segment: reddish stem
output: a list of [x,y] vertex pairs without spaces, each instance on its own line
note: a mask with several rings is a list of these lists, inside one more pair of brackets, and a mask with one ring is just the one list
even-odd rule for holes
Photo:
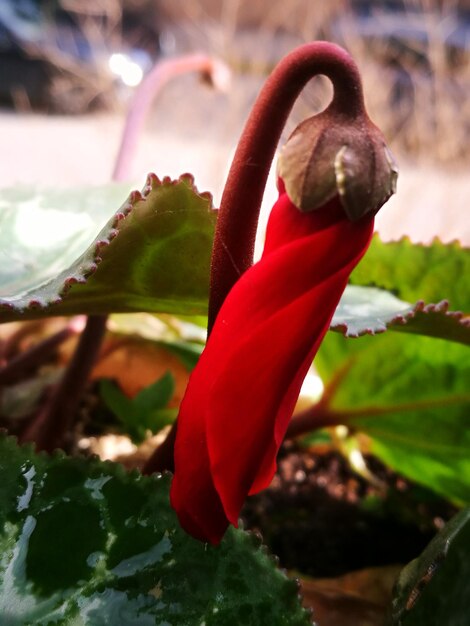
[[212,329],[215,319],[227,295],[237,280],[253,264],[253,253],[260,207],[271,164],[287,118],[297,97],[310,79],[319,74],[325,75],[333,82],[334,94],[330,107],[336,115],[357,118],[365,113],[360,73],[352,58],[339,46],[326,42],[313,42],[299,47],[282,60],[267,80],[259,95],[246,124],[235,154],[224,190],[218,215],[212,258],[209,306],[208,334]]
[[6,385],[15,383],[26,375],[31,370],[44,363],[50,355],[52,355],[61,344],[77,332],[72,326],[68,326],[32,346],[31,348],[21,353],[9,361],[4,367],[0,369],[0,385]]
[[51,451],[56,448],[63,446],[67,435],[70,431],[75,419],[77,409],[87,383],[89,375],[97,358],[106,328],[106,316],[92,316],[87,319],[87,324],[81,336],[76,349],[69,363],[61,381],[55,390],[50,401],[29,427],[25,431],[22,437],[22,441],[34,441],[38,450]]
[[322,400],[318,403],[297,414],[290,423],[285,438],[295,438],[305,435],[321,428],[343,425],[354,428],[354,420],[374,419],[393,414],[431,409],[439,407],[447,407],[456,404],[461,404],[470,400],[469,394],[457,395],[452,398],[439,398],[431,400],[420,400],[388,406],[369,406],[340,410],[331,408],[328,403]]
[[328,403],[320,402],[300,412],[294,416],[289,424],[285,437],[286,439],[290,439],[302,436],[322,428],[328,427],[332,427],[344,424],[345,415],[329,408]]
[[138,140],[144,125],[145,120],[153,100],[160,91],[173,77],[190,72],[199,72],[203,75],[208,75],[213,83],[221,87],[222,73],[226,78],[228,71],[220,62],[204,54],[194,54],[177,58],[161,61],[147,74],[135,93],[128,113],[112,177],[116,181],[121,181],[126,179],[130,170],[130,164],[134,156]]
[[1,357],[2,362],[7,362],[14,357],[19,352],[22,341],[27,337],[36,333],[44,324],[44,320],[36,320],[34,321],[22,323],[4,342],[2,346]]
[[[211,263],[211,285],[209,301],[208,330],[209,335],[219,311],[227,295],[237,280],[252,264],[257,225],[263,195],[271,164],[286,121],[296,99],[308,81],[316,75],[324,74],[333,82],[334,98],[329,106],[338,116],[357,118],[365,114],[361,79],[357,66],[347,52],[339,46],[326,42],[313,42],[299,47],[283,59],[276,67],[262,88],[246,124],[238,145],[224,189],[218,216]],[[166,441],[157,449],[147,462],[143,471],[149,473],[173,468],[173,446],[176,436],[177,421],[175,421]]]

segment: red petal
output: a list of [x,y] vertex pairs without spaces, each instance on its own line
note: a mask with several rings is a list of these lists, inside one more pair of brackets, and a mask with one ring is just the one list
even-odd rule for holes
[[337,200],[321,211],[307,214],[300,213],[283,193],[271,213],[263,258],[242,276],[225,301],[205,350],[191,379],[180,412],[175,457],[176,470],[172,488],[172,501],[181,520],[191,519],[197,533],[185,525],[191,533],[217,543],[229,521],[236,525],[240,509],[248,493],[258,491],[269,484],[275,468],[275,457],[286,430],[305,375],[325,333],[352,270],[367,248],[373,228],[373,217],[353,224],[347,220]]
[[206,442],[206,428],[205,419],[208,397],[207,390],[212,374],[204,365],[205,350],[196,369],[192,374],[184,397],[181,404],[178,417],[177,436],[175,447],[175,475],[172,482],[170,495],[171,505],[178,514],[180,524],[190,535],[204,541],[218,544],[228,525],[227,517],[213,483]]

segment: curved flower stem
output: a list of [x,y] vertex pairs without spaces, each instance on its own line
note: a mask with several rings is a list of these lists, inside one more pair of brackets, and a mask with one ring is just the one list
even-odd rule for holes
[[246,124],[235,154],[224,190],[219,211],[212,256],[208,328],[208,334],[212,329],[216,317],[228,293],[238,279],[252,264],[255,239],[260,207],[271,164],[283,129],[294,102],[308,81],[315,76],[321,74],[326,75],[333,82],[334,94],[330,107],[337,115],[356,118],[365,113],[361,81],[358,69],[351,57],[340,47],[327,42],[313,42],[299,47],[282,60],[267,80],[258,97]]
[[[361,79],[357,66],[345,50],[338,46],[327,42],[313,42],[301,46],[285,57],[276,67],[264,85],[255,103],[238,144],[224,190],[218,215],[211,264],[211,282],[208,317],[208,336],[211,331],[218,313],[228,293],[239,278],[252,264],[257,225],[263,195],[271,164],[286,121],[296,99],[308,81],[317,75],[324,74],[333,82],[334,94],[330,107],[337,115],[349,118],[358,118],[365,113]],[[173,446],[176,436],[177,421],[175,421],[165,442],[155,451],[144,467],[144,473],[173,469]]]
[[229,71],[220,61],[204,54],[194,54],[158,62],[146,76],[135,93],[127,117],[112,177],[114,181],[121,181],[127,179],[130,169],[130,164],[134,156],[138,140],[151,104],[155,97],[170,80],[178,75],[190,72],[199,72],[204,76],[208,76],[212,83],[220,89],[225,89],[228,82]]

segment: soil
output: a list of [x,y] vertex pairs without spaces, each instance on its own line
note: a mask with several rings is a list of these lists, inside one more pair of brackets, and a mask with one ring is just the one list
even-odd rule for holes
[[436,532],[455,511],[451,505],[430,492],[407,481],[389,470],[373,457],[366,458],[370,470],[383,485],[379,488],[354,472],[344,457],[330,448],[308,450],[292,442],[286,442],[280,452],[277,473],[268,489],[248,499],[242,513],[245,527],[261,532],[265,542],[278,557],[283,567],[314,577],[336,577],[348,572],[369,567],[409,562],[421,552]]

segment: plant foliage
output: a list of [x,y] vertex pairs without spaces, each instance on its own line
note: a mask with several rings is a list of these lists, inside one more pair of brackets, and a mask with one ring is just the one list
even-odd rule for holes
[[75,624],[100,626],[122,624],[184,624],[276,626],[305,626],[310,623],[309,614],[299,605],[297,585],[280,571],[254,535],[233,529],[229,531],[219,547],[211,547],[191,538],[180,529],[168,499],[170,476],[143,477],[137,472],[127,474],[121,466],[95,459],[68,458],[59,453],[53,456],[35,455],[30,447],[17,447],[13,439],[0,436],[0,612],[3,624],[10,626],[39,626]]

